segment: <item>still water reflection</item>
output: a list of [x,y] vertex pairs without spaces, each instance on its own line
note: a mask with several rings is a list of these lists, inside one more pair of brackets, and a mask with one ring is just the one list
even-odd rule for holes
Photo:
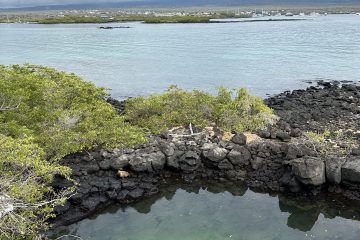
[[84,239],[139,240],[158,240],[179,239],[183,240],[234,239],[238,240],[245,239],[249,240],[254,239],[259,240],[274,239],[329,239],[358,240],[360,235],[360,207],[353,202],[345,201],[335,198],[305,200],[276,195],[257,193],[245,188],[237,186],[227,186],[211,183],[213,184],[185,185],[179,184],[163,188],[159,194],[132,205],[125,207],[114,206],[92,218],[84,220],[67,228],[62,233],[70,233],[80,236]]

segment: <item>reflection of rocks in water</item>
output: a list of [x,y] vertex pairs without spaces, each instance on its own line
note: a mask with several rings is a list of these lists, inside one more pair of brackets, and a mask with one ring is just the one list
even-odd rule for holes
[[294,229],[297,229],[304,232],[310,231],[318,219],[319,213],[319,211],[306,211],[298,210],[293,212],[292,212],[290,216],[288,218],[287,226]]
[[288,227],[302,231],[307,232],[305,231],[310,231],[316,222],[320,213],[320,210],[316,204],[312,204],[306,201],[289,198],[279,195],[279,207],[282,212],[289,212],[290,216],[288,217],[288,221],[287,223]]
[[329,196],[325,199],[326,198],[318,199],[309,199],[289,197],[283,195],[279,195],[279,207],[282,212],[286,212],[290,213],[287,224],[289,228],[297,229],[301,231],[306,232],[311,230],[318,219],[319,215],[323,214],[325,218],[329,218],[332,219],[336,217],[341,217],[347,219],[357,220],[360,221],[360,207],[359,203],[354,202],[347,200],[341,199],[337,199]]
[[189,193],[193,193],[198,194],[200,190],[205,190],[211,193],[216,193],[214,194],[228,192],[233,196],[243,196],[245,193],[247,189],[248,188],[242,185],[237,185],[231,182],[226,182],[222,183],[215,181],[200,182],[202,181],[188,185],[190,184],[183,184],[179,186],[177,186]]
[[212,193],[217,193],[228,192],[233,196],[242,196],[246,193],[247,187],[240,185],[236,185],[227,183],[226,185],[214,182],[213,184],[209,184],[206,189],[208,191]]
[[[246,193],[247,188],[243,186],[226,183],[212,182],[205,182],[198,181],[200,182],[193,182],[192,184],[180,183],[175,183],[165,187],[161,188],[160,189],[159,193],[150,197],[146,198],[141,201],[128,205],[128,207],[134,208],[137,212],[145,214],[149,213],[153,204],[155,204],[158,200],[165,199],[169,201],[173,198],[176,192],[180,189],[185,191],[188,193],[192,193],[199,194],[200,190],[205,190],[211,193],[218,193],[229,192],[233,196],[242,196]],[[113,209],[107,212],[113,213],[117,212],[116,208],[111,208]],[[125,209],[123,207],[123,212]]]

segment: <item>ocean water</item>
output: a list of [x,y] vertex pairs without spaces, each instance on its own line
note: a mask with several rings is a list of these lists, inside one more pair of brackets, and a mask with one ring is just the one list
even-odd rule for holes
[[279,195],[272,195],[254,192],[240,186],[227,186],[212,183],[203,185],[191,185],[176,184],[170,187],[163,188],[159,194],[127,207],[113,206],[91,218],[85,220],[61,230],[57,235],[69,234],[78,236],[85,240],[219,240],[231,239],[239,240],[358,240],[360,235],[360,206],[347,201],[341,201],[335,198],[319,199],[315,201],[292,198]]
[[150,25],[139,23],[122,23],[106,24],[106,26],[131,26],[129,29],[100,30],[96,24],[62,25],[11,24],[0,24],[0,64],[17,64],[30,63],[48,65],[62,70],[76,73],[99,86],[110,87],[112,96],[118,98],[140,95],[147,95],[164,91],[170,85],[174,84],[187,89],[201,89],[215,93],[218,86],[226,86],[231,88],[246,87],[254,94],[264,97],[268,94],[274,94],[282,91],[306,87],[305,81],[312,81],[322,79],[360,81],[360,15],[328,15],[330,16],[306,17],[306,21],[283,22],[263,22],[216,24],[178,24]]

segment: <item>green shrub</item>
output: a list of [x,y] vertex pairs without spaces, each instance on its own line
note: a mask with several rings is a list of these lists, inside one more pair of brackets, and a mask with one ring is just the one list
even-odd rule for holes
[[38,231],[46,229],[48,218],[53,216],[53,207],[61,203],[69,192],[54,192],[50,185],[55,174],[59,174],[69,178],[70,170],[57,164],[58,160],[69,154],[92,148],[101,145],[109,148],[126,146],[141,143],[146,140],[141,130],[124,122],[124,117],[119,116],[115,109],[104,100],[108,94],[104,88],[100,88],[72,74],[57,71],[51,68],[32,65],[21,66],[17,65],[7,67],[0,64],[0,201],[6,200],[14,206],[13,211],[4,213],[0,207],[0,239],[30,239],[38,237]]
[[191,123],[199,127],[204,127],[208,126],[212,123],[225,130],[232,131],[254,131],[262,128],[266,125],[274,122],[277,118],[272,114],[272,110],[264,104],[261,98],[252,96],[244,89],[239,89],[233,97],[234,92],[225,88],[220,88],[217,96],[213,96],[200,90],[185,91],[176,87],[170,87],[168,91],[160,95],[151,96],[147,98],[143,97],[132,98],[127,102],[125,110],[125,117],[131,124],[145,129],[153,133],[158,133],[172,127],[187,125]]
[[[59,165],[55,163],[51,163],[45,160],[43,151],[38,145],[34,144],[31,138],[16,139],[0,134],[0,214],[0,239],[33,239],[38,237],[38,231],[45,230],[48,226],[47,219],[53,216],[52,211],[54,206],[62,203],[65,199],[64,196],[72,190],[70,188],[65,192],[55,192],[48,186],[55,174],[59,174],[69,178],[70,173],[70,169]],[[1,211],[6,204],[10,204],[14,209],[5,213]]]
[[108,95],[104,88],[99,88],[89,82],[84,81],[73,74],[69,74],[49,68],[31,65],[6,67],[0,65],[0,81],[1,97],[10,103],[19,102],[18,108],[11,111],[0,111],[0,133],[16,138],[31,137],[45,152],[48,159],[57,160],[69,154],[99,145],[110,147],[130,145],[145,141],[141,131],[125,123],[112,106],[103,99]]

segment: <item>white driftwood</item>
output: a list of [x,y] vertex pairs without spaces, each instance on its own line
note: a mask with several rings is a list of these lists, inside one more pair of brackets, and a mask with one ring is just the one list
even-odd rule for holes
[[10,212],[14,210],[14,205],[13,205],[10,197],[6,195],[0,195],[0,219],[4,216]]

